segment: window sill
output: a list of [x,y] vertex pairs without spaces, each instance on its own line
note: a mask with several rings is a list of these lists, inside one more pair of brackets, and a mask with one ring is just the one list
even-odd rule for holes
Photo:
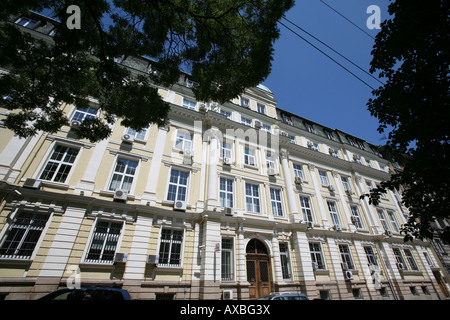
[[170,266],[160,265],[156,265],[157,269],[158,270],[162,270],[172,272],[181,272],[183,271],[183,267],[179,266]]
[[108,263],[97,263],[87,262],[83,262],[79,264],[80,268],[85,268],[103,270],[111,270],[114,266],[114,264],[112,262],[107,264]]
[[244,164],[244,168],[252,169],[253,170],[257,171],[258,169],[259,168],[255,165]]
[[330,274],[329,270],[324,269],[320,269],[318,270],[314,270],[314,274],[319,275],[328,275]]
[[42,180],[42,185],[46,187],[49,187],[68,191],[70,187],[68,184],[57,182]]
[[33,260],[31,259],[27,259],[9,258],[0,258],[0,266],[6,265],[11,266],[11,265],[18,266],[29,266],[32,264]]

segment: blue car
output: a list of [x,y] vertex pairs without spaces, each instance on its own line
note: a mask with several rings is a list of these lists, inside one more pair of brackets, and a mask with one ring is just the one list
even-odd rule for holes
[[67,300],[71,301],[86,300],[131,300],[129,293],[124,289],[108,287],[82,287],[78,289],[72,289],[66,288],[57,290],[42,297],[38,300]]

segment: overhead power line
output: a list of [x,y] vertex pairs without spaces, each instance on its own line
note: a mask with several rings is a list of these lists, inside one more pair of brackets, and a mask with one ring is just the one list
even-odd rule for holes
[[360,27],[352,21],[346,17],[338,11],[328,4],[321,0],[318,0],[335,12],[343,18],[353,25],[361,31],[371,38],[375,40],[375,38]]
[[338,55],[343,58],[357,68],[377,81],[381,84],[384,85],[384,83],[361,67],[343,55],[336,50],[319,39],[307,31],[296,24],[285,17],[281,18],[285,20],[288,22],[293,25],[300,30],[316,40]]
[[365,85],[373,90],[375,90],[374,88],[355,74],[340,63],[334,59],[322,50],[309,41],[293,30],[289,27],[284,24],[283,22],[279,21],[280,24],[293,33],[298,37],[310,45],[328,58],[345,70]]

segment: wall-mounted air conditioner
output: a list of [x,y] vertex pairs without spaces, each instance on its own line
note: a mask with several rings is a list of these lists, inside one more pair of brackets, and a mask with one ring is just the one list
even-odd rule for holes
[[114,263],[126,263],[127,259],[127,254],[125,253],[116,253],[114,257]]
[[271,176],[275,176],[276,174],[276,170],[273,168],[268,168],[267,171],[268,171],[268,175]]
[[232,161],[233,160],[229,157],[224,157],[223,159],[223,163],[227,165],[231,165]]
[[223,290],[223,295],[222,293],[223,300],[232,300],[233,298],[233,290],[229,289],[231,290]]
[[353,279],[353,275],[352,271],[345,271],[344,274],[345,280],[351,280]]
[[302,184],[303,183],[303,179],[299,176],[296,176],[294,181],[295,181],[296,184]]
[[129,134],[124,134],[122,137],[122,141],[126,143],[133,143],[134,141],[134,136],[133,136]]
[[334,228],[335,231],[342,231],[342,226],[337,224],[335,224],[333,228]]
[[70,123],[70,127],[73,129],[77,129],[81,124],[81,122],[76,120],[72,120]]
[[176,200],[174,203],[174,209],[176,210],[185,211],[187,207],[187,205],[186,201]]
[[335,186],[331,185],[329,185],[328,188],[330,191],[335,191],[336,190]]
[[224,214],[228,216],[233,216],[233,208],[229,207],[225,207],[224,210]]
[[34,189],[39,189],[41,187],[42,183],[42,181],[38,179],[35,179],[27,178],[24,183],[23,187]]
[[114,191],[114,199],[117,200],[123,200],[123,201],[127,200],[128,195],[128,191],[126,190],[119,189]]
[[149,264],[154,265],[158,264],[159,260],[159,256],[155,255],[148,255],[147,260],[147,262],[145,263]]

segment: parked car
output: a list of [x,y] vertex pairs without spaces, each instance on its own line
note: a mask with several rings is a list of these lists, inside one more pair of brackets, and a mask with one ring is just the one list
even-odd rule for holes
[[42,297],[38,300],[131,300],[129,293],[124,289],[108,287],[84,287],[77,289],[72,289],[66,288],[57,290]]
[[271,293],[271,294],[258,298],[258,300],[309,300],[307,296],[305,294],[295,293]]

